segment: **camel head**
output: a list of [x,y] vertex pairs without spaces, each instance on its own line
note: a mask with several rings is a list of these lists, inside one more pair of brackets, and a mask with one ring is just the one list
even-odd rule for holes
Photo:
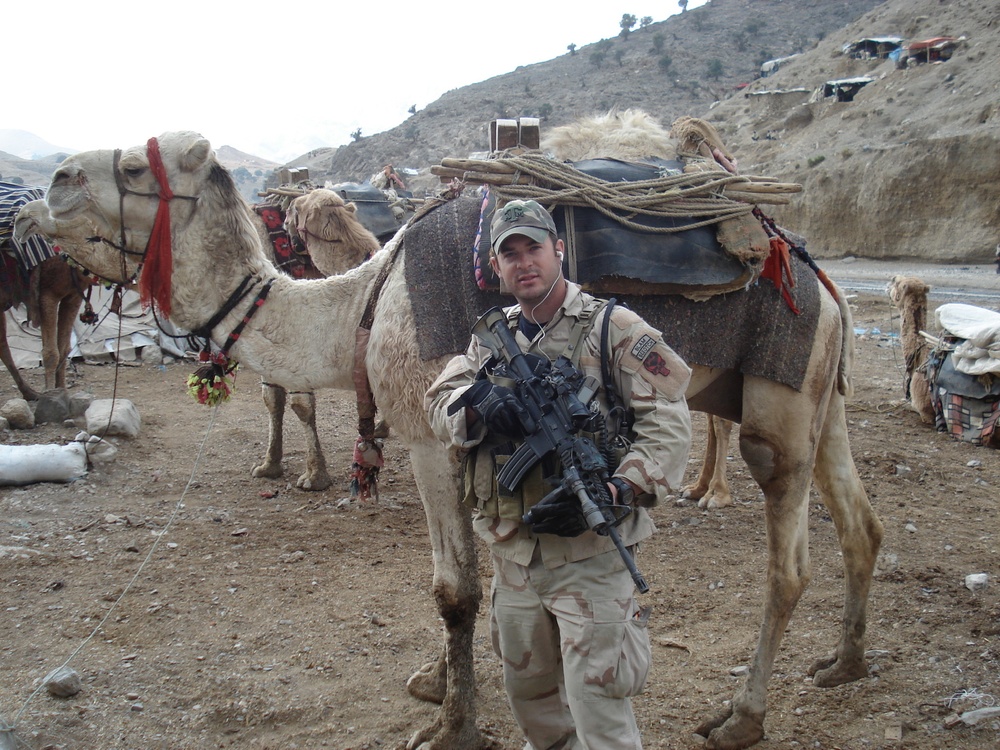
[[355,267],[380,249],[378,241],[361,223],[357,216],[355,203],[346,203],[338,193],[327,189],[316,189],[292,201],[286,213],[285,227],[291,236],[300,238],[307,248],[316,267],[326,276],[342,274]]
[[914,304],[926,307],[927,296],[931,287],[917,277],[894,275],[885,290],[893,303],[898,309],[903,310],[905,304]]
[[[208,141],[193,131],[167,132],[143,145],[120,150],[95,150],[68,157],[54,173],[46,196],[47,216],[35,217],[40,232],[56,231],[55,242],[60,228],[89,225],[85,255],[76,241],[65,247],[67,253],[98,274],[116,281],[112,270],[143,263],[139,287],[145,302],[151,301],[169,315],[176,256],[189,255],[181,265],[190,276],[205,276],[207,268],[226,278],[256,272],[267,263],[250,219],[249,209],[227,171],[218,162]],[[191,279],[185,278],[180,286],[187,290],[197,288]],[[72,237],[79,240],[79,229]]]

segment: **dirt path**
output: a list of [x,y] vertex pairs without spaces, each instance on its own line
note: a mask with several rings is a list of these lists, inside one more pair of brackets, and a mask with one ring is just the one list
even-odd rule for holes
[[[252,480],[249,469],[262,454],[267,426],[255,376],[241,373],[235,400],[215,413],[190,401],[183,388],[190,362],[160,368],[138,364],[118,369],[118,394],[135,402],[144,420],[140,437],[120,443],[119,459],[73,484],[0,488],[0,721],[17,722],[18,737],[33,750],[264,748],[401,749],[414,728],[430,722],[437,709],[408,697],[404,680],[438,651],[442,628],[431,598],[431,555],[406,456],[390,439],[379,504],[342,505],[354,431],[353,400],[349,394],[321,394],[321,436],[340,483],[331,491],[309,495],[292,488],[303,463],[301,429],[288,423],[286,480]],[[831,690],[813,688],[804,670],[836,643],[843,582],[833,525],[815,494],[809,511],[814,577],[793,618],[775,665],[763,750],[798,748],[868,750],[886,748],[979,750],[1000,743],[998,720],[946,729],[949,714],[1000,701],[1000,542],[998,536],[1000,453],[957,442],[923,425],[902,403],[902,361],[886,296],[861,294],[853,300],[858,331],[856,393],[848,412],[854,458],[887,534],[871,598],[868,638],[871,678]],[[638,561],[651,586],[654,673],[636,707],[647,748],[697,748],[692,727],[723,709],[741,681],[731,672],[749,660],[759,622],[766,553],[762,502],[737,452],[728,465],[738,504],[710,513],[689,504],[669,503],[653,511],[659,530]],[[481,727],[500,749],[522,747],[503,697],[499,665],[490,648],[483,611],[475,643]],[[68,700],[32,693],[43,677],[79,649],[70,664],[83,678],[83,691]],[[108,398],[116,375],[112,366],[77,365],[74,388]],[[65,442],[77,432],[71,427],[45,426],[3,435],[9,443]],[[964,586],[967,573],[989,572],[990,588],[974,594]],[[692,479],[703,442],[703,418],[698,414]],[[4,372],[0,400],[17,395]]]

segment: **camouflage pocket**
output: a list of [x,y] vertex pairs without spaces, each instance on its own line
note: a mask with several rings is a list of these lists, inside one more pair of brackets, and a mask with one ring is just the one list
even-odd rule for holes
[[594,609],[594,626],[592,643],[584,681],[610,698],[623,698],[638,695],[643,691],[651,666],[651,648],[647,627],[649,608],[639,608],[636,602],[632,600],[629,614],[626,618],[620,601],[592,601]]

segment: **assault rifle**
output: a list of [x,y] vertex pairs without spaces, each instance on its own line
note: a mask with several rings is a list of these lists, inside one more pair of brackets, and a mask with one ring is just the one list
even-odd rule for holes
[[[601,416],[590,411],[586,405],[598,391],[599,382],[591,376],[584,376],[567,357],[561,356],[552,363],[539,358],[530,359],[521,350],[501,309],[493,308],[481,317],[473,327],[473,333],[506,365],[507,373],[516,383],[514,391],[524,410],[522,425],[527,436],[498,474],[498,482],[508,493],[517,488],[527,473],[544,457],[554,452],[561,458],[563,473],[560,484],[535,506],[569,495],[577,498],[588,527],[600,535],[608,536],[616,546],[638,590],[645,594],[649,587],[615,528],[632,511],[629,506],[614,505],[607,484],[609,473],[606,457],[591,439],[577,434]],[[530,510],[523,520],[530,525],[533,521]]]

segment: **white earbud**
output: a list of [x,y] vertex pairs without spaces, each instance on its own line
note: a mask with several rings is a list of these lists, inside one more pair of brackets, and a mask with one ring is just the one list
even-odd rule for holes
[[556,253],[561,263],[563,261],[564,257],[564,256],[563,252],[560,251]]

